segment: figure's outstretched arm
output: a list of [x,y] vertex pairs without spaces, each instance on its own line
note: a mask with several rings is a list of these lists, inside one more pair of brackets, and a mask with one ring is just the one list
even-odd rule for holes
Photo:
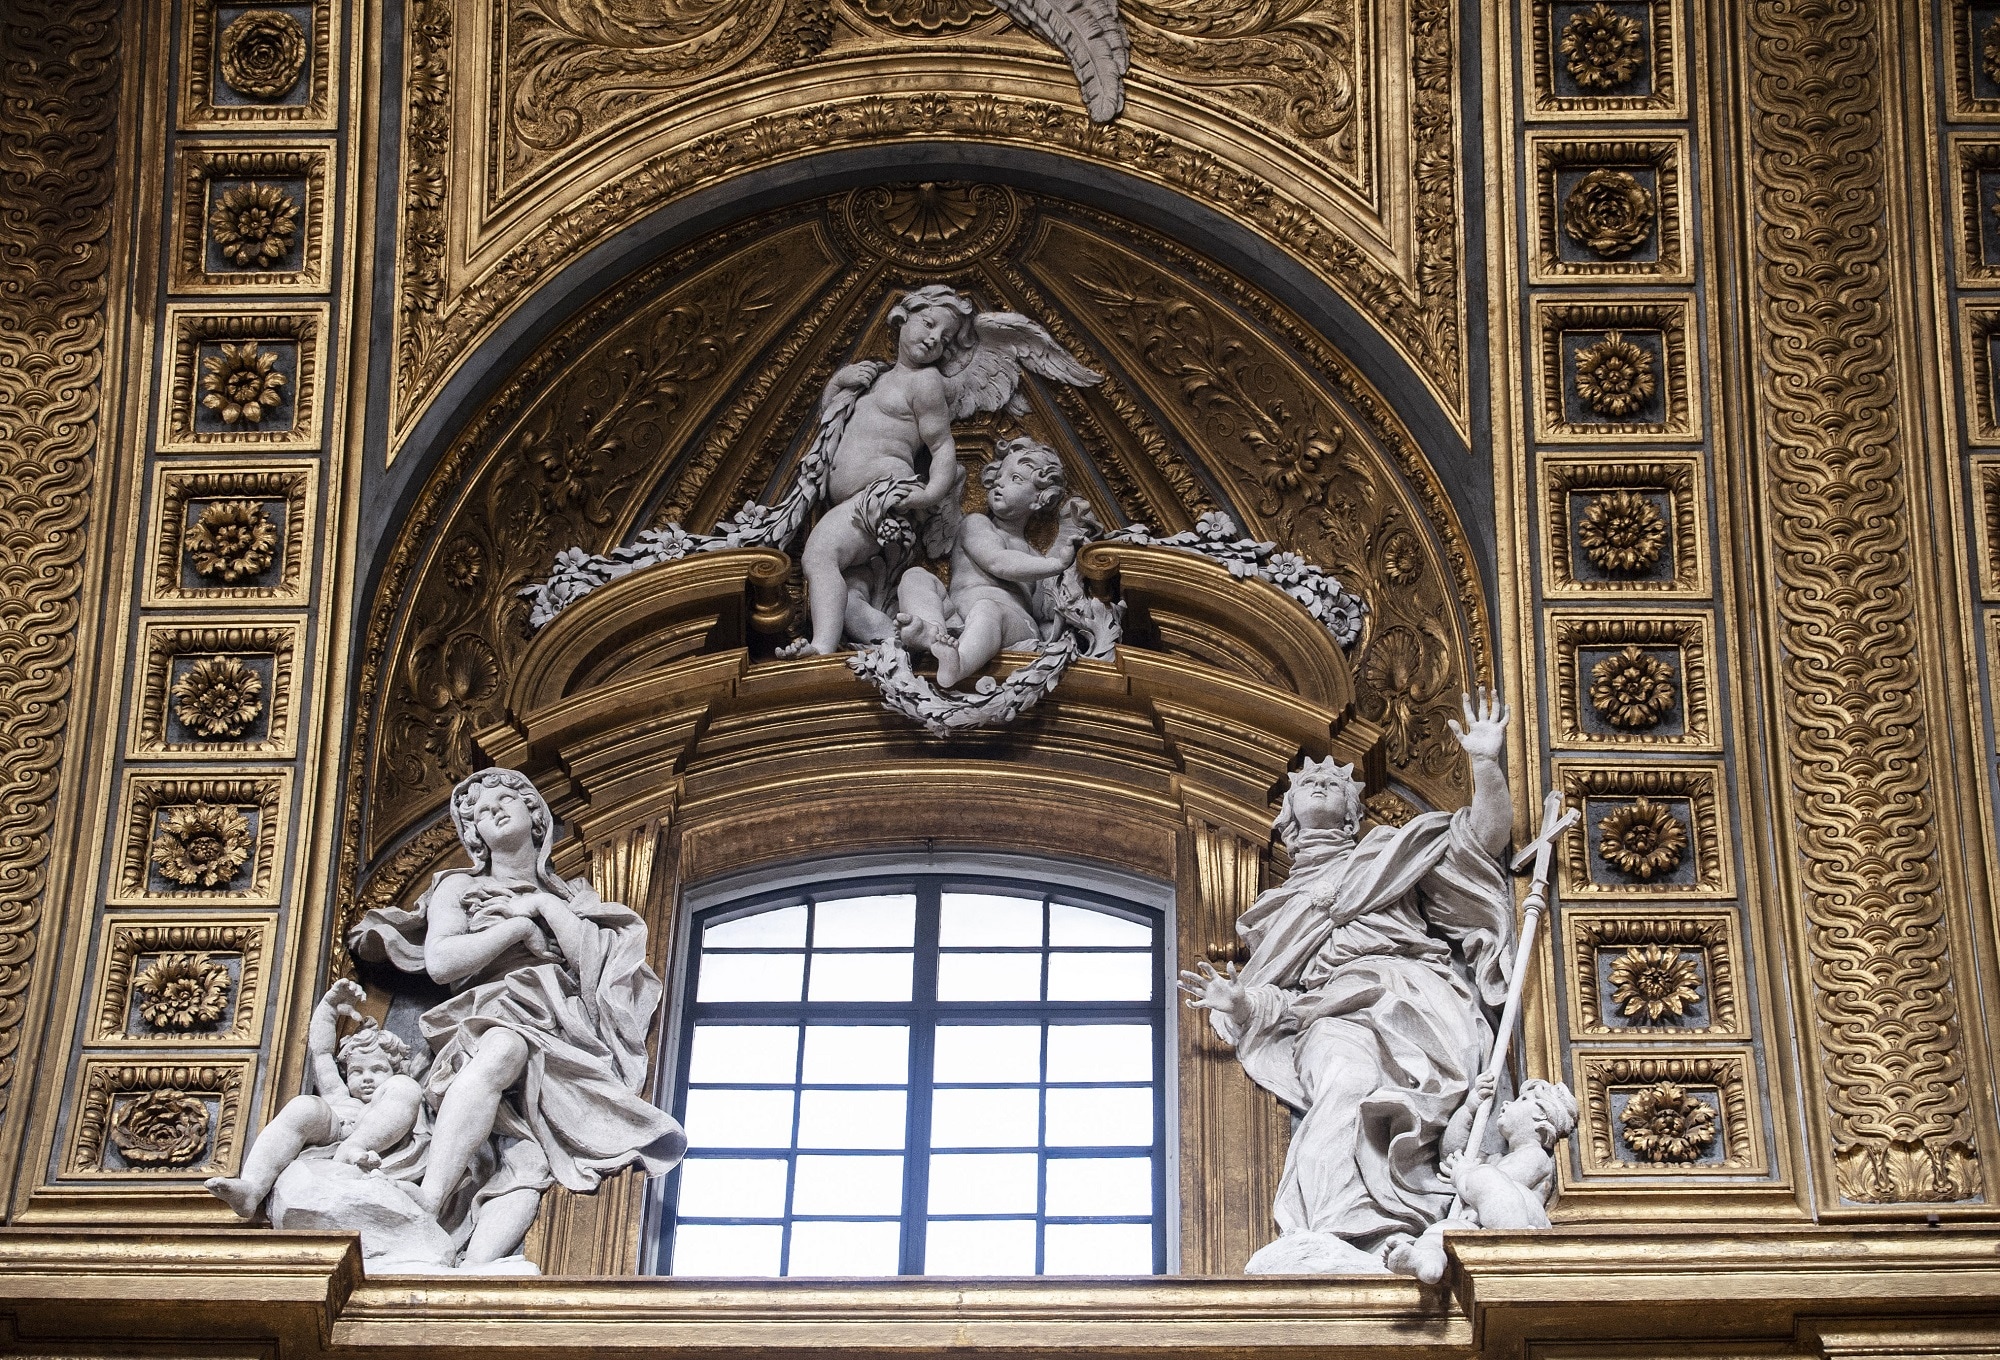
[[1016,582],[1039,580],[1060,574],[1074,559],[1077,541],[1059,537],[1048,555],[1007,547],[988,520],[982,516],[967,518],[959,545],[976,564],[993,577]]
[[323,1094],[340,1095],[345,1094],[345,1085],[337,1064],[338,1023],[341,1013],[358,1014],[356,1009],[365,996],[363,989],[350,979],[335,980],[315,1007],[309,1020],[307,1046],[316,1090]]
[[1503,759],[1505,730],[1510,714],[1497,695],[1480,686],[1476,706],[1472,696],[1461,695],[1465,725],[1450,719],[1448,725],[1470,760],[1474,790],[1470,807],[1472,827],[1477,842],[1487,853],[1497,856],[1505,851],[1511,836],[1513,815]]

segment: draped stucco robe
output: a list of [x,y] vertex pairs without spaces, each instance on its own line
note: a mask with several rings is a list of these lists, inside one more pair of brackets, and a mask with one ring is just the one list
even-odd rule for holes
[[1492,1031],[1485,1007],[1498,1011],[1506,997],[1512,898],[1496,861],[1475,840],[1468,811],[1422,814],[1400,829],[1376,828],[1358,842],[1341,831],[1306,831],[1297,840],[1289,881],[1261,895],[1237,924],[1252,953],[1242,973],[1251,1016],[1240,1032],[1230,1016],[1211,1010],[1211,1021],[1254,1080],[1303,1115],[1293,1135],[1274,1211],[1283,1234],[1329,1234],[1370,1253],[1421,1231],[1447,1211],[1450,1195],[1435,1173],[1441,1136],[1488,1054]]
[[[480,1202],[519,1188],[543,1189],[553,1182],[580,1193],[594,1190],[604,1176],[636,1161],[654,1175],[672,1168],[686,1146],[679,1123],[640,1094],[647,1074],[646,1042],[663,996],[661,982],[645,960],[646,930],[643,920],[622,904],[605,902],[586,883],[570,882],[568,906],[582,925],[576,956],[551,963],[516,945],[459,985],[457,993],[424,1013],[418,1026],[432,1056],[424,1084],[429,1107],[435,1111],[485,1032],[506,1028],[528,1045],[528,1063],[522,1079],[500,1102],[490,1155],[476,1159],[468,1175],[480,1181],[474,1197]],[[450,871],[433,883],[412,912],[381,908],[368,912],[349,938],[355,954],[413,972],[425,971],[424,939],[430,898]],[[472,933],[510,918],[493,909],[500,901],[537,888],[485,882],[468,886],[460,899]],[[549,953],[560,953],[545,926]]]

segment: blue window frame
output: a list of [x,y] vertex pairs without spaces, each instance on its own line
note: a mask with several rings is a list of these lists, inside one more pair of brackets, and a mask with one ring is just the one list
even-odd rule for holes
[[690,1153],[666,1184],[658,1269],[675,1275],[1152,1274],[1166,1270],[1164,936],[1160,912],[1099,893],[1041,888],[999,877],[929,874],[866,878],[731,901],[694,916],[672,1107],[689,1129]]

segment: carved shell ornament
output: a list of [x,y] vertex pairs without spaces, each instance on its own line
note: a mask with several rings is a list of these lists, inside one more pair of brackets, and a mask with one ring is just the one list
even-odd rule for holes
[[[1088,542],[1131,543],[1202,555],[1225,566],[1233,577],[1264,581],[1299,602],[1343,649],[1358,641],[1367,605],[1329,573],[1272,543],[1246,538],[1228,514],[1206,512],[1193,529],[1162,538],[1135,524],[1106,535],[1081,497],[1068,496],[1060,456],[1029,438],[1000,439],[981,479],[987,497],[984,513],[966,514],[957,485],[926,485],[906,453],[884,452],[872,421],[849,443],[849,420],[880,384],[906,383],[905,370],[933,366],[943,379],[940,413],[956,422],[995,412],[1018,418],[1027,408],[1020,387],[1023,371],[1073,386],[1094,386],[1103,378],[1071,357],[1037,321],[1013,312],[987,312],[948,286],[931,285],[903,294],[889,314],[902,362],[862,361],[837,371],[821,398],[818,429],[787,492],[771,506],[750,502],[707,535],[669,523],[603,555],[565,549],[544,581],[523,588],[531,629],[540,629],[589,592],[636,571],[706,552],[749,547],[774,548],[822,564],[805,570],[807,598],[830,597],[831,608],[812,608],[813,633],[780,650],[780,657],[826,654],[851,646],[850,668],[882,693],[885,705],[939,736],[1011,722],[1052,691],[1073,659],[1110,657],[1121,640],[1122,604],[1087,594],[1074,559]],[[996,576],[983,588],[955,594],[931,567],[948,562],[954,583],[968,570],[961,558]],[[1002,679],[979,675],[1002,650],[1036,652],[1035,660]],[[1026,539],[1028,518],[1037,513],[1057,518],[1054,542],[1044,551]],[[860,466],[874,479],[836,505],[829,488]],[[937,658],[936,681],[918,672],[917,652]],[[955,461],[929,477],[935,483],[958,475]],[[996,590],[1017,600],[1006,609],[992,603]],[[1021,558],[1039,554],[1046,564],[1023,570]],[[836,557],[853,565],[836,574],[824,563]],[[835,553],[812,551],[822,541],[840,545]]]

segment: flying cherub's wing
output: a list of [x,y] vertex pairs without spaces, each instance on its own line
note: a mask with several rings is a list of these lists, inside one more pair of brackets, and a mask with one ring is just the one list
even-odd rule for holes
[[1078,78],[1091,119],[1098,124],[1111,122],[1122,110],[1124,99],[1122,81],[1130,62],[1130,41],[1118,12],[1117,0],[993,0],[994,4],[1016,22],[1064,50]]
[[1044,377],[1079,387],[1101,383],[1102,375],[1088,369],[1063,350],[1043,327],[1026,316],[1009,312],[981,312],[973,318],[972,327],[976,342],[944,366],[943,376],[952,418],[960,421],[975,414],[1005,409],[1019,416],[1024,410],[1016,392],[1022,367]]

